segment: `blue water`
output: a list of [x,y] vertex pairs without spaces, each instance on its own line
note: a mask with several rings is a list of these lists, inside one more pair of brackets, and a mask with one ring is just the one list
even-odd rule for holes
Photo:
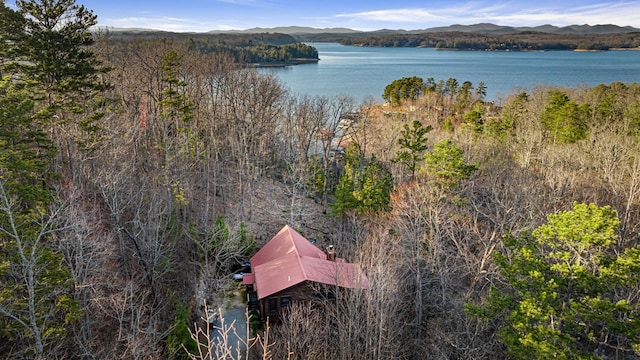
[[640,51],[575,52],[569,51],[523,52],[445,51],[430,48],[377,48],[344,46],[333,43],[311,43],[318,49],[320,60],[317,64],[308,64],[272,69],[263,69],[259,71],[274,71],[293,93],[302,94],[332,96],[345,94],[350,95],[359,102],[371,96],[380,103],[384,87],[394,80],[404,77],[418,76],[426,79],[432,77],[437,81],[455,77],[460,84],[470,80],[475,87],[482,81],[487,88],[487,99],[497,101],[515,92],[530,90],[539,85],[568,86],[592,86],[620,81],[625,83],[640,82]]

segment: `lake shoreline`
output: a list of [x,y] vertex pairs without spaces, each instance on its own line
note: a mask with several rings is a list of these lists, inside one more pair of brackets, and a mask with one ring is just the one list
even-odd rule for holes
[[316,96],[327,96],[350,95],[357,101],[363,101],[371,97],[381,102],[385,86],[395,80],[405,77],[417,76],[424,79],[433,78],[436,82],[453,78],[461,84],[468,80],[476,88],[482,81],[487,90],[486,101],[498,102],[508,96],[521,92],[530,92],[538,86],[554,86],[565,87],[592,86],[617,82],[640,82],[640,51],[614,51],[592,52],[568,51],[442,51],[431,48],[408,48],[359,47],[332,43],[307,43],[317,48],[320,61],[307,65],[262,68],[262,71],[275,73],[294,93]]
[[249,64],[250,67],[261,68],[276,68],[292,66],[299,65],[307,64],[311,64],[319,62],[320,60],[319,58],[315,59],[309,58],[299,58],[297,59],[293,59],[289,61],[283,62],[269,62],[255,63]]

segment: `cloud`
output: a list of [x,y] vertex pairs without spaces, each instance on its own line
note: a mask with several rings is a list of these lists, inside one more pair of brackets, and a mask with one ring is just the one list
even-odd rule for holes
[[131,17],[107,19],[99,22],[99,26],[103,26],[121,28],[142,28],[178,32],[205,32],[213,30],[229,30],[238,29],[231,26],[211,23],[189,18],[180,18],[179,17]]
[[406,24],[426,23],[447,25],[456,24],[470,24],[484,22],[490,22],[503,25],[520,26],[549,24],[560,25],[583,24],[615,24],[623,26],[630,25],[640,28],[640,17],[635,16],[640,12],[640,2],[612,2],[581,6],[573,3],[551,2],[542,0],[532,4],[519,2],[488,3],[478,2],[468,2],[463,4],[445,7],[415,8],[393,8],[351,13],[334,14],[334,18],[355,22]]
[[602,3],[591,5],[579,6],[570,3],[565,7],[559,5],[542,8],[522,8],[516,11],[510,12],[505,11],[489,13],[484,14],[483,21],[486,21],[515,26],[551,24],[560,26],[564,25],[583,24],[595,25],[600,24],[614,24],[622,26],[640,26],[640,22],[634,14],[640,13],[640,2],[615,2],[613,3]]
[[416,23],[435,20],[441,20],[441,17],[434,14],[424,9],[388,9],[386,10],[381,10],[364,12],[347,14],[339,14],[334,16],[337,18],[349,18],[359,20],[389,22],[412,23]]
[[335,18],[348,19],[355,22],[370,22],[385,23],[408,24],[436,24],[440,25],[463,24],[468,24],[482,22],[486,22],[500,18],[507,10],[508,6],[506,4],[498,5],[494,4],[484,5],[480,3],[466,3],[448,7],[410,8],[384,9],[364,12],[340,14],[334,16]]
[[640,27],[640,18],[636,15],[640,13],[640,2],[619,2],[603,3],[591,6],[579,6],[574,9],[563,14],[566,22],[580,24],[585,23],[594,25],[597,24],[615,24],[623,26],[629,25],[631,26]]
[[261,1],[259,0],[215,0],[218,2],[230,4],[246,6],[261,6],[263,5]]
[[208,0],[260,8],[256,15],[246,9],[240,11],[236,8],[228,12],[223,12],[223,6],[211,16],[199,18],[202,13],[178,17],[175,12],[162,16],[153,16],[148,13],[140,14],[136,17],[127,17],[107,19],[99,18],[99,26],[124,27],[141,27],[180,32],[203,32],[213,30],[225,30],[242,29],[257,26],[282,26],[293,24],[281,22],[304,22],[294,24],[321,27],[347,27],[360,30],[375,30],[383,28],[397,28],[414,29],[457,24],[474,24],[484,22],[510,26],[534,26],[546,24],[561,26],[576,24],[611,24],[640,27],[640,1],[614,1],[589,4],[585,1],[562,2],[557,0],[538,0],[533,4],[513,0],[491,1],[477,0],[462,3],[450,2],[445,5],[437,5],[442,3],[431,2],[429,7],[407,7],[372,9],[357,12],[333,14],[307,12],[299,17],[293,12],[285,15],[280,11],[279,16],[271,16],[272,10],[264,0]]

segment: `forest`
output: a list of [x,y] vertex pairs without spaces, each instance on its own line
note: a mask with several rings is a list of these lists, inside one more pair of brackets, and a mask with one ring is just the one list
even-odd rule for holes
[[111,30],[107,29],[98,29],[97,35],[106,39],[113,44],[141,41],[151,42],[156,41],[178,41],[187,42],[190,50],[196,50],[207,53],[214,52],[218,54],[226,54],[232,57],[235,62],[251,66],[256,64],[278,66],[292,65],[319,61],[318,52],[314,47],[300,42],[290,35],[274,33],[248,34],[236,33],[182,33],[155,31],[131,31]]
[[419,34],[398,34],[352,35],[337,39],[342,45],[388,47],[431,47],[439,49],[498,51],[533,51],[556,50],[605,50],[622,48],[631,49],[640,47],[640,33],[636,32],[620,34],[558,34],[527,31],[514,34],[500,34],[451,31],[453,32],[427,32]]
[[227,52],[204,51],[187,38],[112,40],[108,34],[92,33],[98,15],[73,0],[17,0],[15,10],[0,2],[0,359],[230,359],[233,355],[226,342],[213,343],[206,324],[207,308],[218,308],[243,287],[232,279],[233,272],[286,224],[321,246],[333,244],[347,261],[359,264],[371,283],[369,290],[336,289],[333,301],[313,305],[293,304],[280,324],[252,324],[246,351],[235,357],[252,359],[639,359],[640,347],[640,84],[619,82],[591,87],[566,88],[541,86],[508,96],[499,103],[485,101],[485,86],[460,79],[402,78],[381,89],[385,104],[370,99],[358,104],[349,95],[328,97],[293,94],[275,75],[255,71]]

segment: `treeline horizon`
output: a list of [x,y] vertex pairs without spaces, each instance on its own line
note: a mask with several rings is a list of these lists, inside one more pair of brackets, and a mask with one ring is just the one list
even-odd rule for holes
[[498,34],[459,32],[448,32],[413,34],[388,34],[359,36],[355,35],[343,38],[333,38],[342,45],[359,46],[388,47],[430,47],[438,49],[473,50],[508,51],[578,50],[595,50],[632,49],[640,47],[640,33],[612,34],[556,34],[526,31],[515,34]]
[[227,55],[232,57],[237,64],[268,64],[291,65],[319,60],[317,49],[313,47],[300,42],[290,35],[274,33],[254,34],[186,33],[181,33],[158,31],[111,31],[107,30],[99,30],[95,35],[114,45],[118,44],[123,45],[138,42],[146,42],[155,40],[170,41],[183,41],[188,43],[191,49],[205,53],[215,53],[219,55]]

